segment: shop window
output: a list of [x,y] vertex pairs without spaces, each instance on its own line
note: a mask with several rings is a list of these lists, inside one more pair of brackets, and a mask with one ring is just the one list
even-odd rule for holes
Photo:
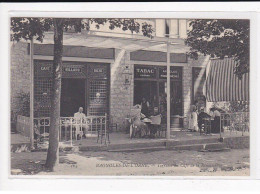
[[107,111],[107,103],[108,91],[108,87],[107,80],[92,80],[90,81],[89,82],[89,89],[90,87],[89,94],[89,112],[88,110],[89,115],[105,115],[105,114]]
[[48,117],[50,112],[51,104],[51,92],[52,82],[50,78],[36,78],[34,81],[34,117]]

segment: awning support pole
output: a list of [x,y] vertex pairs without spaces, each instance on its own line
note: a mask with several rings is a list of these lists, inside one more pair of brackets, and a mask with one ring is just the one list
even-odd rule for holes
[[166,139],[170,139],[170,98],[171,100],[170,93],[170,43],[168,40],[167,45],[167,128]]
[[34,149],[34,71],[33,54],[33,37],[30,42],[30,139],[31,149]]

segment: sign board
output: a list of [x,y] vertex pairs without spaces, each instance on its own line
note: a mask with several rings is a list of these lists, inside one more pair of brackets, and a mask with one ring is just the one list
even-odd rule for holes
[[134,70],[134,74],[135,78],[156,78],[157,69],[156,67],[144,66],[135,66]]
[[107,65],[97,64],[90,64],[89,67],[88,71],[88,75],[90,78],[103,79],[107,79],[108,77],[108,70],[107,72],[108,67]]
[[[170,78],[173,79],[181,79],[181,70],[180,68],[172,67],[170,69]],[[167,67],[160,67],[159,70],[159,79],[167,79]]]
[[79,67],[64,67],[63,70],[65,72],[82,72],[81,68]]
[[51,66],[41,66],[40,69],[42,71],[51,71]]
[[94,68],[93,71],[95,73],[103,73],[103,69],[101,68]]
[[47,63],[49,62],[45,63],[39,62],[35,62],[35,70],[34,68],[35,73],[34,73],[36,77],[51,77],[52,67],[52,63]]
[[[86,78],[86,69],[85,64],[79,64],[63,63],[62,68],[62,77],[65,78]],[[48,61],[48,62],[43,61],[39,61],[35,60],[35,76],[38,77],[51,77],[53,63]]]
[[80,65],[76,64],[78,65],[70,64],[63,64],[62,69],[62,77],[65,78],[82,78],[82,79],[86,78],[86,70],[85,65]]

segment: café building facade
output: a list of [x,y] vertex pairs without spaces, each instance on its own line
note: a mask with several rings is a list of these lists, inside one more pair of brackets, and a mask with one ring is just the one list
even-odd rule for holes
[[[156,37],[152,40],[148,40],[142,37],[119,37],[99,35],[92,35],[90,39],[86,39],[86,35],[72,35],[68,33],[64,35],[64,48],[62,72],[61,103],[61,116],[72,116],[77,112],[79,107],[83,107],[86,115],[101,115],[108,114],[118,126],[118,130],[125,130],[126,125],[125,119],[130,113],[132,107],[137,104],[141,103],[142,98],[146,98],[150,104],[150,110],[151,114],[166,113],[166,95],[167,87],[166,80],[167,68],[166,66],[167,56],[162,43],[170,38],[164,37]],[[203,91],[203,87],[206,79],[206,66],[209,59],[200,55],[198,60],[193,60],[187,57],[186,53],[189,49],[185,45],[183,39],[178,37],[171,40],[179,43],[172,46],[170,55],[171,99],[171,128],[182,128],[187,126],[187,121],[185,117],[190,109],[190,105],[197,101],[200,106],[206,106],[206,101]],[[50,89],[52,84],[51,79],[51,72],[53,56],[53,44],[46,39],[43,43],[34,42],[33,57],[34,75],[34,117],[48,117],[50,112]],[[30,43],[22,42],[11,44],[11,111],[16,112],[20,108],[19,95],[21,92],[30,93],[30,49]],[[74,40],[69,43],[70,37]]]

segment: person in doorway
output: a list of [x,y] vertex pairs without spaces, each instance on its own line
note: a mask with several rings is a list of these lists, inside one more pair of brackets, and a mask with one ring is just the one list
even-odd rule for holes
[[81,130],[83,133],[82,137],[85,138],[86,138],[86,127],[87,126],[83,125],[83,122],[86,116],[83,112],[83,107],[79,107],[79,111],[74,114],[74,118],[76,119],[76,127],[75,125],[76,131],[76,135],[77,139],[80,139],[81,134]]
[[196,107],[197,106],[193,105],[191,106],[191,110],[189,114],[188,115],[188,123],[189,121],[188,130],[189,130],[193,132],[198,131],[198,123],[197,116]]
[[212,114],[212,116],[214,120],[212,122],[212,133],[219,133],[220,131],[220,118],[221,114],[219,110],[217,109],[219,108],[214,107],[213,106],[210,110]]
[[147,102],[146,98],[143,97],[142,99],[141,106],[141,113],[145,115],[147,118],[149,115],[149,109],[150,105],[148,101]]

